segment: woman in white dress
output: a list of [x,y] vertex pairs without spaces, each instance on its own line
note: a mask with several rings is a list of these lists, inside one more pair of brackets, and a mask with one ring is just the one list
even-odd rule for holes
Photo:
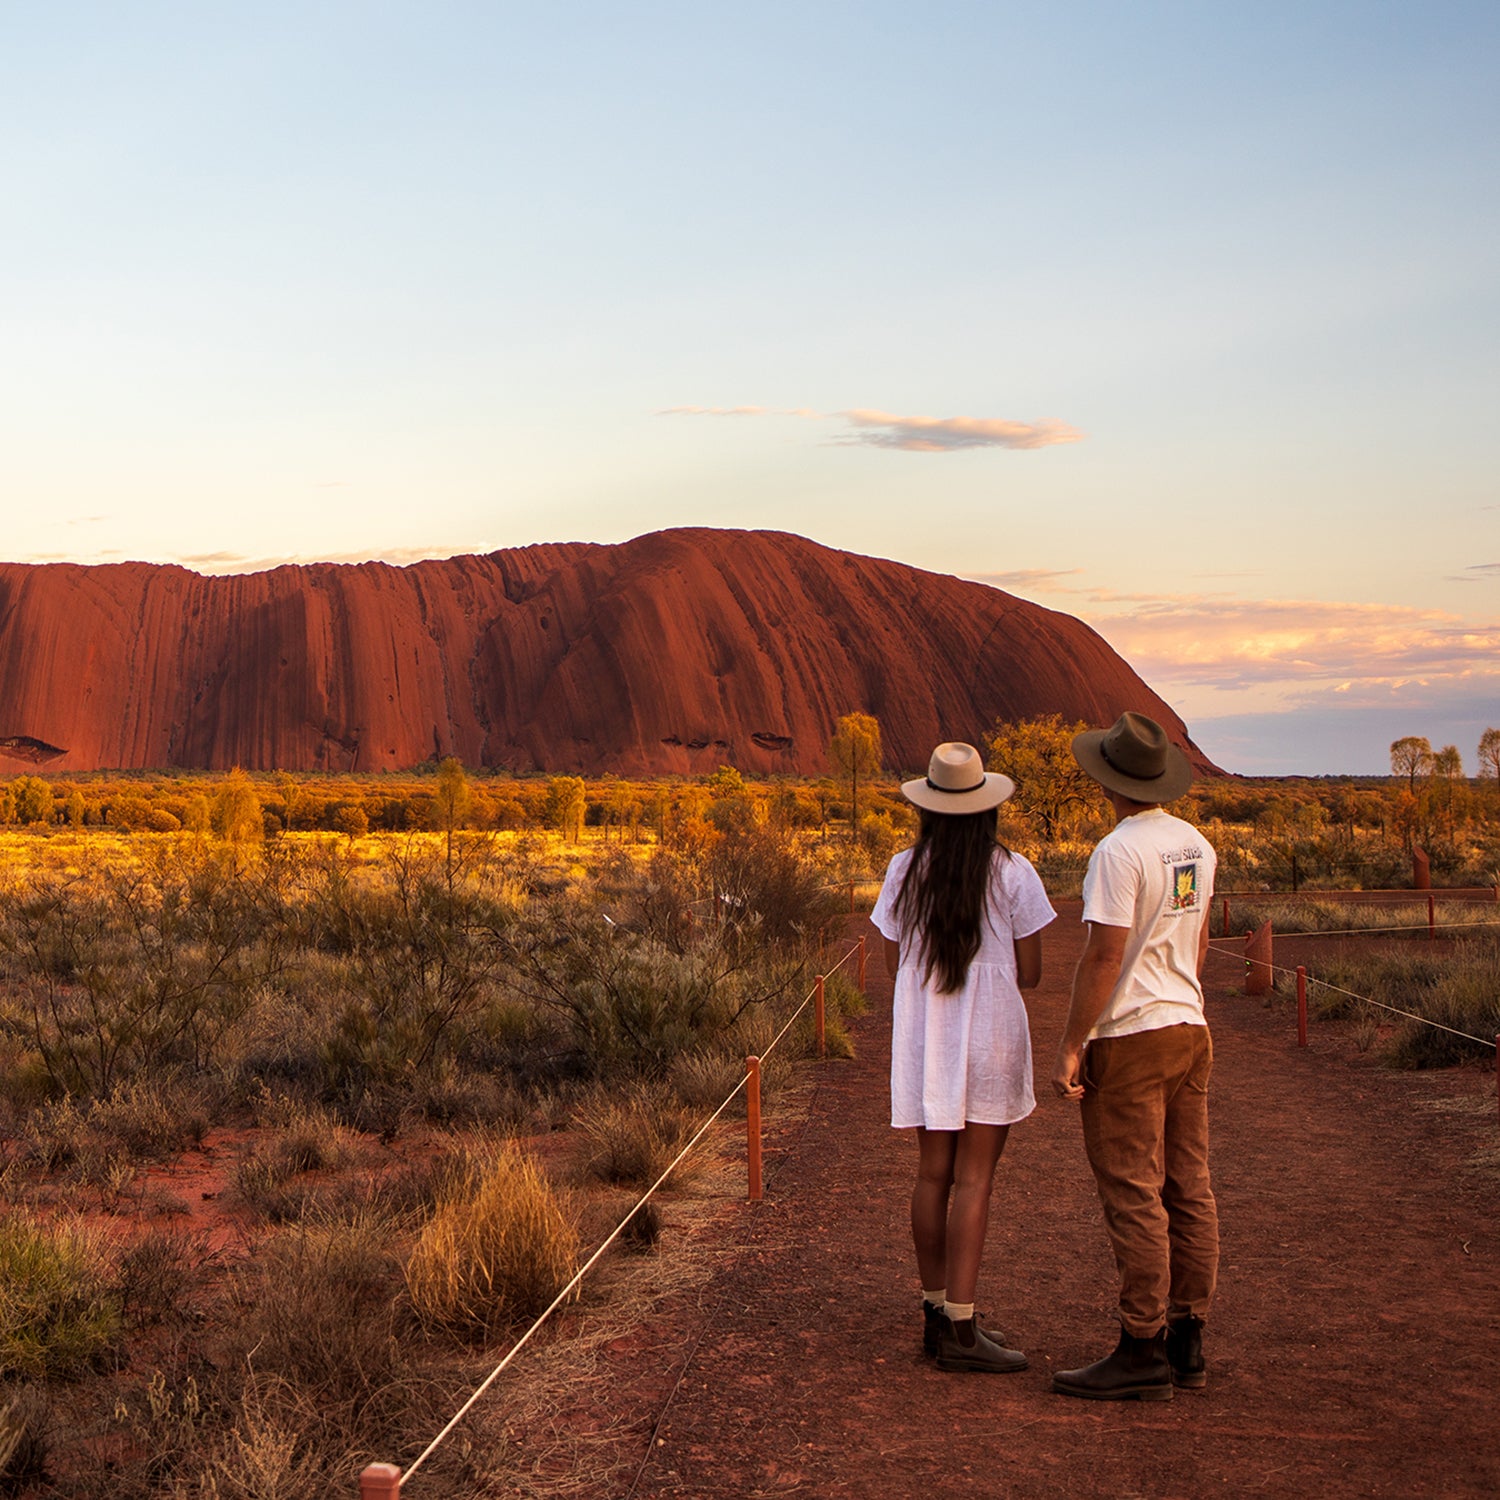
[[977,1324],[974,1302],[994,1175],[1010,1126],[1034,1109],[1029,1025],[1021,990],[1035,987],[1041,975],[1041,929],[1056,917],[1032,864],[997,841],[997,809],[1015,790],[1009,777],[984,771],[978,751],[965,743],[945,743],[932,752],[928,776],[904,783],[903,794],[921,810],[917,844],[892,858],[871,919],[884,937],[886,962],[895,979],[891,1075],[893,1128],[917,1130],[918,1167],[910,1218],[924,1303],[924,1348],[944,1370],[1007,1372],[1026,1368],[1026,1357]]

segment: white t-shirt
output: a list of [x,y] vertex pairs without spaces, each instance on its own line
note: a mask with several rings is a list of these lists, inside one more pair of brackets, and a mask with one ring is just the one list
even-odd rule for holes
[[1033,866],[1019,854],[995,854],[980,945],[959,992],[939,993],[937,977],[924,978],[925,959],[919,934],[898,924],[894,908],[914,852],[908,848],[892,858],[871,918],[878,930],[902,947],[893,1000],[891,1089],[893,1127],[959,1130],[968,1122],[1009,1125],[1027,1116],[1034,1107],[1029,1025],[1016,974],[1014,942],[1039,931],[1056,917]]
[[1179,1024],[1206,1024],[1197,966],[1200,931],[1208,916],[1216,867],[1216,853],[1194,826],[1158,807],[1123,818],[1092,852],[1083,886],[1083,920],[1129,930],[1120,977],[1089,1039],[1129,1034]]

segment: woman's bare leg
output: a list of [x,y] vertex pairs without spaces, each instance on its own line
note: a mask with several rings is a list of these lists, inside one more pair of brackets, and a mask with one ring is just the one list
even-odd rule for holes
[[[946,1286],[948,1301],[962,1305],[974,1302],[988,1219],[993,1177],[1007,1138],[1009,1127],[972,1123],[956,1134],[950,1172],[954,1190],[947,1214],[944,1263],[945,1280],[926,1283]],[[918,1255],[920,1268],[922,1252],[919,1244]]]
[[932,1130],[919,1127],[916,1132],[919,1152],[918,1172],[911,1203],[911,1226],[921,1284],[924,1288],[941,1288],[947,1286],[949,1199],[954,1180],[954,1161],[961,1132]]

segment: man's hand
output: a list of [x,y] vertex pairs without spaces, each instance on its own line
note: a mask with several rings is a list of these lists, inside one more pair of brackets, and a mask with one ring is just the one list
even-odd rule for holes
[[1082,1049],[1064,1045],[1060,1048],[1052,1080],[1054,1089],[1062,1099],[1080,1100],[1084,1094],[1082,1083]]

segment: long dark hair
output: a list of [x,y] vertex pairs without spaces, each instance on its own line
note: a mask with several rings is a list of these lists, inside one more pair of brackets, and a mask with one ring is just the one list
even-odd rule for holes
[[943,814],[921,809],[919,835],[894,908],[902,928],[920,934],[926,961],[924,982],[936,974],[940,993],[958,991],[980,946],[993,859],[1008,857],[1009,851],[997,840],[998,808],[967,814]]

